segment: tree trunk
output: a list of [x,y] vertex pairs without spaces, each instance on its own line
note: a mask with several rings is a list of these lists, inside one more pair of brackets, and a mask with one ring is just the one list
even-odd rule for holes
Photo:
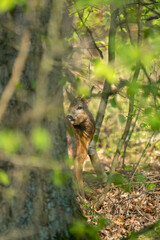
[[[16,91],[14,95],[15,103],[11,108],[9,117],[13,115],[13,110],[16,106],[18,102],[25,99],[32,105],[32,109],[28,118],[25,122],[31,121],[30,128],[25,137],[27,143],[20,152],[12,154],[1,153],[2,157],[0,163],[1,169],[5,170],[11,181],[9,185],[5,186],[1,186],[0,197],[1,204],[0,215],[0,236],[4,239],[32,239],[36,240],[47,239],[94,239],[98,239],[96,233],[92,236],[89,231],[79,206],[72,187],[71,172],[65,161],[67,154],[67,150],[65,120],[63,105],[63,85],[61,84],[62,74],[62,65],[61,60],[64,53],[64,43],[61,36],[63,23],[62,19],[64,4],[63,0],[57,1],[42,1],[40,5],[38,0],[29,2],[27,14],[22,7],[15,8],[12,12],[0,16],[2,34],[0,48],[0,80],[1,94],[6,86],[12,73],[12,67],[18,53],[18,47],[24,29],[29,28],[31,35],[31,45],[27,60],[23,71],[21,74],[21,81],[22,89],[25,93],[25,98],[21,91]],[[29,133],[36,127],[48,129],[51,139],[51,145],[47,153],[36,152],[31,142],[32,138]],[[79,223],[84,224],[83,231],[78,234],[76,228]],[[15,27],[13,29],[18,29],[18,35],[7,26]],[[32,86],[36,79],[36,89]],[[37,109],[43,110],[39,116]],[[42,44],[42,36],[47,40],[43,41],[44,47]],[[19,120],[19,111],[17,111],[18,118]],[[26,128],[25,124],[22,128]]]

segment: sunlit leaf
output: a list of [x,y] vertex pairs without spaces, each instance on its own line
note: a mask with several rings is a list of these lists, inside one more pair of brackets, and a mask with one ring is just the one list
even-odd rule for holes
[[46,129],[38,127],[36,128],[34,128],[31,133],[31,139],[34,146],[37,150],[45,151],[49,149],[51,144],[51,138],[49,133]]
[[131,67],[131,66],[135,65],[135,64],[140,58],[140,49],[139,49],[136,47],[130,46],[132,45],[127,45],[122,42],[121,44],[120,42],[117,48],[117,51],[118,55],[123,63],[127,66]]
[[127,93],[128,95],[133,96],[136,94],[138,94],[140,86],[139,83],[135,82],[130,83],[128,84]]
[[17,5],[20,5],[25,3],[27,1],[25,0],[0,0],[0,12],[2,12],[10,10]]
[[1,170],[0,171],[0,183],[1,183],[6,186],[8,186],[10,184],[10,180],[8,176],[5,171]]
[[147,188],[149,190],[154,191],[156,187],[157,186],[153,183],[152,183],[148,185]]
[[120,1],[112,0],[77,0],[76,3],[76,7],[78,8],[82,8],[92,6],[102,6],[108,4],[116,4],[117,8],[118,7],[122,6],[125,2],[125,0],[118,0]]
[[83,84],[79,84],[77,90],[78,95],[81,96],[87,97],[90,96],[90,92],[91,94],[90,89],[87,85]]
[[94,69],[95,67],[95,73],[96,77],[100,79],[104,79],[105,78],[109,83],[114,84],[118,83],[118,78],[116,73],[113,68],[104,61],[99,61],[95,62]]
[[15,132],[10,130],[3,130],[1,131],[0,132],[0,148],[5,151],[9,153],[13,153],[18,151],[18,150],[23,144],[23,137],[19,132]]

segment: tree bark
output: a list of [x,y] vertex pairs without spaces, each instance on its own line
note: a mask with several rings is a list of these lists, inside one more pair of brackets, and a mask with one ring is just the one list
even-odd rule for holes
[[[33,99],[30,104],[33,102],[30,119],[32,128],[37,127],[46,128],[50,134],[51,140],[51,144],[50,149],[47,153],[41,154],[35,151],[30,141],[23,146],[24,151],[14,154],[15,160],[12,161],[12,155],[7,155],[10,157],[1,159],[0,164],[7,174],[12,179],[8,187],[2,186],[0,194],[1,207],[0,212],[0,237],[4,239],[24,239],[29,240],[62,239],[94,239],[88,230],[88,228],[76,199],[72,186],[71,172],[65,161],[67,157],[67,149],[65,119],[63,105],[63,85],[61,84],[62,74],[62,57],[65,50],[61,32],[62,32],[63,14],[65,5],[63,0],[57,1],[53,0],[43,1],[40,6],[38,1],[30,1],[28,7],[29,11],[26,15],[21,7],[15,8],[11,16],[9,12],[1,16],[1,30],[4,34],[0,40],[9,44],[5,46],[5,50],[0,51],[0,85],[2,94],[12,72],[12,67],[19,49],[15,49],[15,41],[18,45],[24,28],[30,29],[31,37],[31,46],[26,64],[22,74],[21,83],[26,89],[28,96]],[[20,28],[20,35],[17,37],[16,33],[9,30],[3,25],[7,18],[8,23],[12,24],[14,19],[15,28]],[[83,224],[85,230],[79,233],[74,229],[78,223]],[[42,31],[48,41],[43,42],[43,47],[40,38]],[[48,111],[41,111],[46,114],[36,115],[38,107]],[[9,41],[11,32],[16,40],[11,43]],[[32,81],[36,79],[36,89],[33,90]],[[17,91],[14,96],[20,100]],[[13,104],[10,114],[12,117],[12,111],[15,106]],[[31,138],[28,132],[26,140]],[[5,51],[10,54],[4,57]],[[31,161],[36,157],[37,161]],[[95,233],[95,239],[99,236]],[[8,31],[8,36],[5,35]]]

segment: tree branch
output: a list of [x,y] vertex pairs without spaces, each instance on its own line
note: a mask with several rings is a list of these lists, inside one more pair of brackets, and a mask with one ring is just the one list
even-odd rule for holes
[[93,36],[92,32],[88,26],[87,26],[83,20],[83,19],[78,11],[78,15],[80,19],[87,31],[90,36],[90,37],[95,48],[98,52],[101,58],[103,59],[103,54],[99,47],[97,45]]
[[14,63],[12,74],[10,79],[4,91],[3,92],[0,102],[0,121],[3,117],[9,101],[12,97],[16,88],[17,85],[20,80],[21,75],[23,70],[24,65],[28,55],[28,53],[30,46],[30,34],[28,30],[26,30],[23,35],[21,40],[20,49],[17,57]]

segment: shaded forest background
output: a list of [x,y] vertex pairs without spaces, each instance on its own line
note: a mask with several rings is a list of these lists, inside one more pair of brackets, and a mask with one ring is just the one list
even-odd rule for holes
[[[0,239],[119,239],[131,233],[130,239],[137,239],[145,234],[144,239],[159,239],[160,233],[159,215],[160,211],[160,59],[160,1],[148,0],[129,1],[99,0],[74,1],[36,0],[1,0],[0,9],[0,128]],[[88,160],[83,170],[86,188],[86,198],[83,203],[77,196],[72,169],[74,164],[72,159],[68,159],[65,118],[69,104],[66,91],[72,92],[76,96],[81,96],[90,100],[89,107],[96,120],[96,132],[89,148],[90,157],[98,178]],[[102,170],[95,168],[100,161],[102,165]],[[140,232],[131,234],[132,230]]]

